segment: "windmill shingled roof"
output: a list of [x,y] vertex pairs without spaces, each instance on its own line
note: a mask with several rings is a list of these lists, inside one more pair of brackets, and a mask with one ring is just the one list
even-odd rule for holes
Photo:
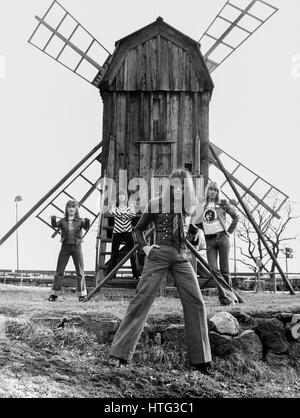
[[196,41],[165,22],[162,17],[158,17],[155,21],[124,37],[115,42],[116,47],[109,66],[103,77],[103,78],[100,84],[104,90],[110,85],[114,78],[116,72],[116,68],[120,68],[121,65],[128,51],[139,43],[143,43],[147,39],[159,34],[166,35],[176,44],[177,43],[181,48],[184,44],[184,49],[189,52],[192,60],[195,64],[195,68],[200,70],[205,79],[206,90],[213,91],[214,85],[202,54],[200,50],[200,44]]

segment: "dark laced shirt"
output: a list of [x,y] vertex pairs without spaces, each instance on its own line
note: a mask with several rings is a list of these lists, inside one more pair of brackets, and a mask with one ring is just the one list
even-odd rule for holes
[[75,233],[74,223],[73,220],[68,220],[68,226],[66,238],[65,243],[68,244],[76,244],[76,240]]
[[159,200],[154,198],[148,205],[145,211],[141,217],[135,229],[136,238],[141,248],[148,245],[143,235],[143,231],[148,227],[151,222],[154,223],[156,231],[156,245],[162,245],[171,246],[178,249],[186,247],[185,241],[184,226],[182,214],[164,213],[159,209]]

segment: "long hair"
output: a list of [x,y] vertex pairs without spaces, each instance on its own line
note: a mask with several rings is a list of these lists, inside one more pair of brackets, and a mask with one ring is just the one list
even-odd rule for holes
[[[173,170],[169,177],[169,184],[164,190],[161,195],[162,207],[163,210],[177,213],[180,212],[184,214],[191,214],[194,212],[196,205],[196,201],[195,190],[192,177],[190,173],[187,170],[178,168]],[[182,190],[182,197],[181,202],[175,202],[174,195],[174,187],[180,183]]]
[[119,198],[120,195],[124,195],[126,198],[125,204],[129,203],[128,202],[128,195],[126,190],[124,189],[120,189],[117,195],[116,202],[116,206],[118,207],[120,203]]
[[75,209],[75,213],[74,218],[80,218],[79,211],[79,206],[77,201],[75,200],[69,200],[66,204],[65,209],[65,213],[64,215],[65,219],[68,219],[68,207],[74,206],[76,210]]
[[212,188],[218,189],[217,190],[217,194],[215,199],[215,203],[219,204],[220,196],[220,190],[219,186],[216,181],[212,181],[208,183],[205,189],[205,198],[206,206],[208,203],[208,191]]

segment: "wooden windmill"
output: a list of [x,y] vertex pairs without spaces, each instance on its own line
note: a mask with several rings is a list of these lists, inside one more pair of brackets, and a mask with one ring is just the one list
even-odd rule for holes
[[[247,215],[256,208],[244,208],[241,201],[244,196],[250,196],[257,205],[261,205],[268,209],[271,216],[278,216],[277,212],[288,197],[235,159],[233,169],[227,170],[221,162],[222,156],[230,156],[209,142],[209,105],[214,87],[211,75],[223,62],[270,18],[277,12],[277,8],[261,0],[228,0],[198,42],[169,25],[161,18],[116,42],[115,49],[112,54],[100,43],[58,2],[54,1],[42,17],[36,17],[38,24],[28,42],[87,81],[99,90],[103,101],[103,126],[102,141],[42,199],[0,241],[0,245],[32,214],[39,210],[37,217],[50,226],[44,215],[50,210],[63,211],[59,200],[64,196],[75,197],[95,221],[98,216],[88,205],[88,201],[97,191],[97,181],[105,176],[118,180],[120,170],[126,173],[128,180],[140,177],[150,182],[150,178],[168,176],[174,167],[188,168],[195,178],[202,177],[206,183],[209,178],[209,165],[217,166],[224,174],[226,178],[223,188],[229,184],[240,195],[238,199]],[[96,262],[96,267],[100,280],[112,226],[107,217],[101,215],[99,237],[101,243]],[[84,182],[88,187],[79,198],[69,191],[78,182]],[[252,179],[249,184],[239,180],[239,172],[242,168],[252,174]],[[277,208],[269,207],[267,199],[275,191],[279,197]],[[253,189],[258,182],[268,186],[262,196]],[[100,163],[101,171],[97,168],[96,178],[90,179],[88,172]]]

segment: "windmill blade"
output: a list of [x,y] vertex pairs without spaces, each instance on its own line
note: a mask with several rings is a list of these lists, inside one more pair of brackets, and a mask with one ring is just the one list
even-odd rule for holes
[[[99,172],[99,166],[102,162],[102,142],[95,147],[77,164],[48,192],[0,239],[0,246],[25,222],[47,202],[49,203],[35,216],[41,221],[53,230],[49,220],[49,215],[63,216],[66,199],[74,199],[78,201],[81,207],[81,212],[84,211],[81,215],[92,218],[92,225],[99,215],[94,209],[96,205],[98,197],[97,196],[99,191],[98,187],[99,177],[97,177]],[[81,186],[83,182],[86,186]],[[61,199],[63,197],[63,203]]]
[[[99,163],[101,168],[102,158],[102,146],[100,143],[100,149],[93,153],[91,158],[78,165],[78,169],[72,173],[77,175],[69,175],[57,192],[51,194],[50,199],[46,205],[39,212],[36,217],[53,230],[53,228],[49,221],[50,216],[54,214],[58,217],[64,217],[65,204],[66,200],[70,199],[75,200],[79,203],[81,217],[88,217],[91,221],[91,227],[92,227],[99,215],[98,203],[100,190],[102,187],[101,177],[99,177]],[[52,236],[53,238],[59,233],[55,231]]]
[[[281,208],[289,198],[287,195],[237,160],[215,145],[211,143],[211,145],[225,168],[227,174],[237,187],[242,199],[247,201],[248,209],[252,215],[257,210],[262,209],[268,211],[270,216],[280,218],[278,213]],[[223,195],[229,200],[231,200],[231,189],[226,179],[222,184],[218,177],[216,170],[213,174],[213,178],[220,183],[220,189]],[[210,165],[220,168],[216,160],[210,151],[209,158]],[[239,208],[239,203],[237,203],[237,207]]]
[[[111,56],[110,52],[89,33],[62,5],[55,0],[43,16],[44,17],[35,16],[39,23],[28,41],[32,45],[82,78],[97,87],[98,87],[102,77],[109,63]],[[98,64],[103,61],[103,65]]]
[[202,51],[205,51],[204,54],[209,72],[213,72],[220,65],[248,39],[252,35],[278,11],[279,9],[262,0],[228,0],[200,39]]

